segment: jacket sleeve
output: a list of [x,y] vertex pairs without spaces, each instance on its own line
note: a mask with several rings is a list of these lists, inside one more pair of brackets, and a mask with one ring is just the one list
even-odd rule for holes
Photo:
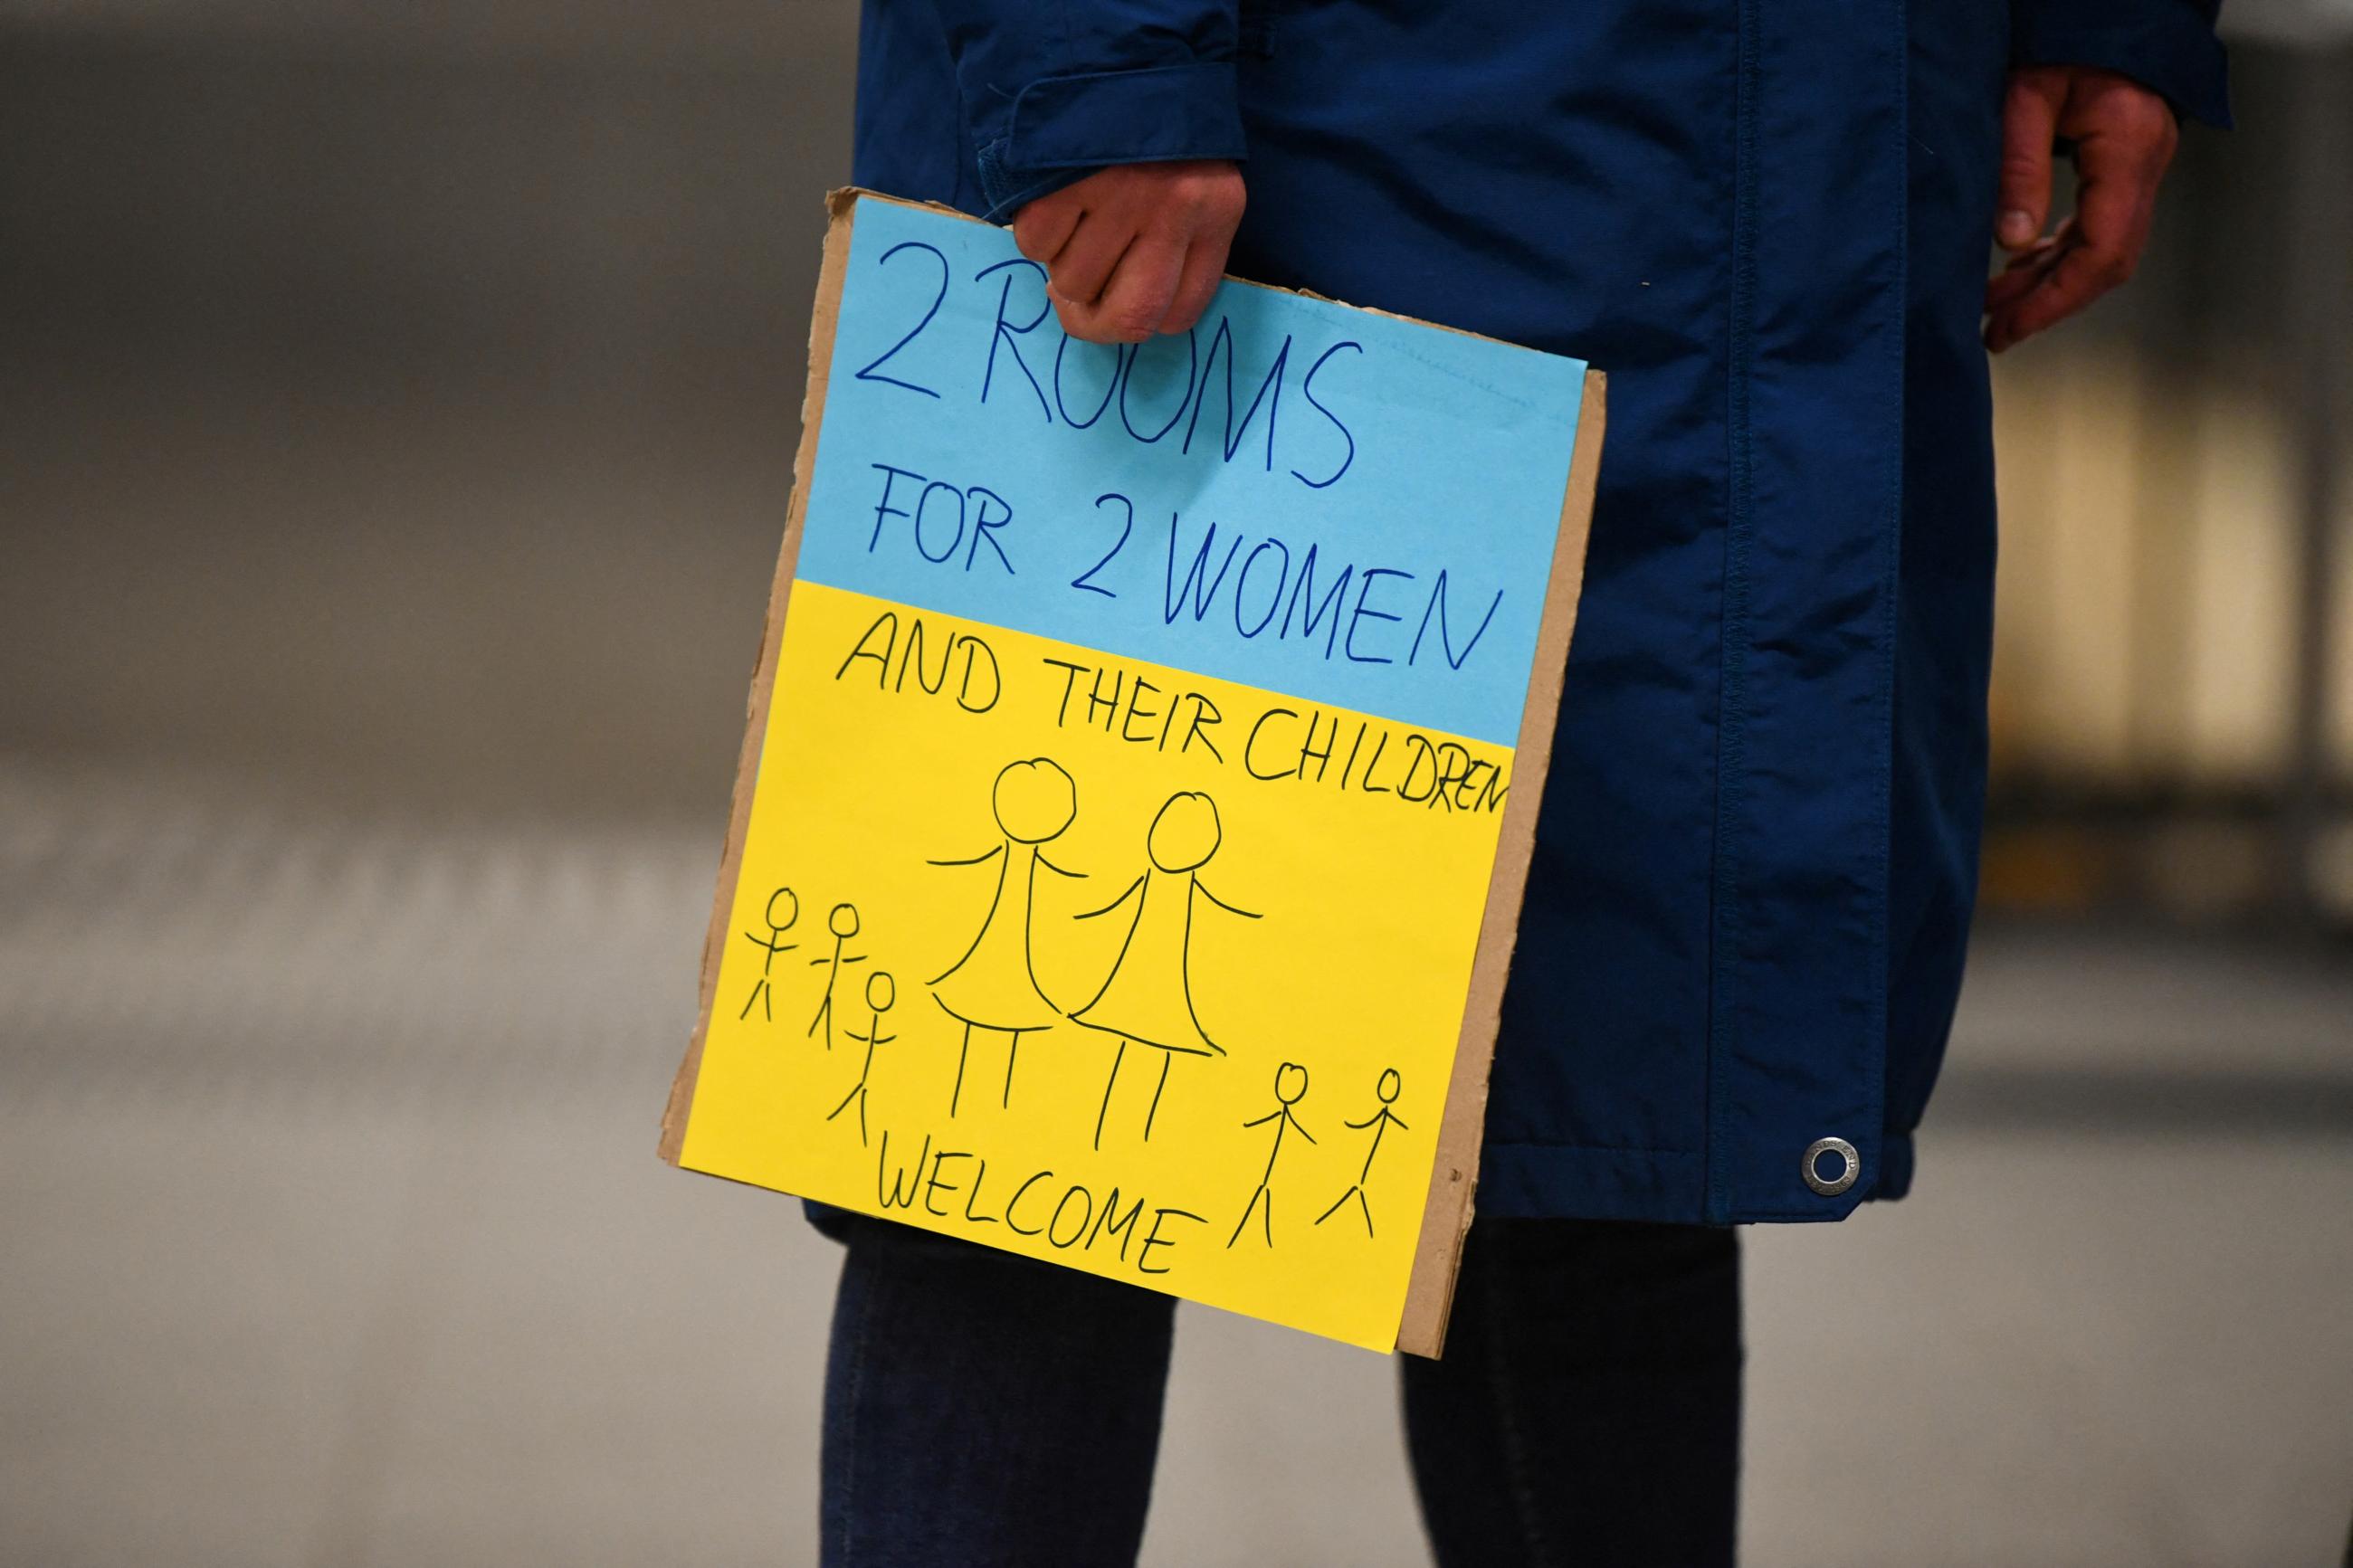
[[2221,0],[2012,0],[2012,60],[2019,65],[2078,65],[2114,70],[2165,96],[2179,115],[2221,128],[2230,127],[2226,52],[2215,30]]
[[1027,202],[1102,167],[1117,163],[1196,159],[1240,160],[1245,149],[1236,87],[1240,0],[935,0],[958,79],[963,119],[992,220],[1004,221]]

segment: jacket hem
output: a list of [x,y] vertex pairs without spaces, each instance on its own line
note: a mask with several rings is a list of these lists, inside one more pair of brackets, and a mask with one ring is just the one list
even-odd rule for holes
[[978,154],[979,174],[991,220],[1000,219],[1024,204],[1095,169],[1124,163],[1202,160],[1240,161],[1247,146],[1239,106],[1236,68],[1229,60],[1049,77],[1029,83],[1014,98],[1002,136],[983,145]]
[[1499,1217],[1565,1217],[1698,1223],[1705,1221],[1705,1159],[1700,1152],[1489,1142],[1482,1152],[1476,1212]]
[[2207,20],[2184,4],[2117,17],[2058,16],[2040,6],[2023,10],[2016,18],[2011,58],[2018,65],[2080,66],[2115,71],[2163,96],[2180,117],[2195,119],[2218,129],[2232,128],[2226,48]]

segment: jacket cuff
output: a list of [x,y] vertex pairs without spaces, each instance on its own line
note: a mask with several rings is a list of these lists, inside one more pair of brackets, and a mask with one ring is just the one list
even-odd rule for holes
[[1027,203],[1095,170],[1120,163],[1192,160],[1241,160],[1246,152],[1238,102],[1235,67],[1229,61],[1049,77],[1030,83],[1013,99],[998,136],[984,142],[977,153],[978,172],[990,221],[1002,221]]
[[2214,31],[2211,17],[2187,0],[2043,0],[2018,5],[2013,20],[2012,59],[2018,65],[2073,65],[2110,70],[2132,79],[2166,98],[2179,115],[2227,130],[2232,123],[2227,88],[2227,51]]

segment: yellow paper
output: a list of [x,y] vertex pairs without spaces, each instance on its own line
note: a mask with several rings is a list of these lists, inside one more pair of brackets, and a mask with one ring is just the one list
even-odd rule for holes
[[704,1011],[665,1116],[662,1154],[677,1163],[1378,1348],[1438,1353],[1475,1182],[1483,1095],[1574,614],[1600,426],[1600,381],[1579,361],[1229,279],[1194,330],[1128,347],[1079,342],[1056,330],[1042,272],[1001,229],[934,209],[839,192],[813,331],[808,414],[703,974]]
[[1388,1350],[1395,1341],[1512,764],[1509,751],[804,581],[794,587],[715,1003],[681,1163]]

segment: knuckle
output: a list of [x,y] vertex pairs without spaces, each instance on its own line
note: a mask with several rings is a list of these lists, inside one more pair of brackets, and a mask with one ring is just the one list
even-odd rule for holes
[[1229,168],[1219,167],[1190,172],[1186,178],[1186,187],[1189,200],[1203,213],[1216,215],[1239,207],[1241,197],[1241,180],[1238,172]]
[[1107,310],[1103,319],[1103,326],[1121,342],[1141,342],[1152,335],[1161,318],[1162,312],[1136,303],[1124,303]]
[[2000,178],[2003,190],[2011,192],[2038,185],[2043,177],[2048,165],[2040,154],[2013,147],[2005,152],[2000,162]]
[[1151,323],[1137,326],[1134,313],[1124,308],[1057,304],[1058,320],[1068,335],[1084,342],[1106,345],[1139,342],[1151,336]]
[[1193,173],[1185,176],[1178,187],[1180,204],[1187,215],[1197,220],[1212,219],[1218,216],[1225,202],[1222,183],[1215,174]]
[[2142,173],[2153,173],[2163,168],[2174,152],[2174,139],[2167,134],[2164,127],[2151,126],[2137,131],[2128,141],[2128,157]]

